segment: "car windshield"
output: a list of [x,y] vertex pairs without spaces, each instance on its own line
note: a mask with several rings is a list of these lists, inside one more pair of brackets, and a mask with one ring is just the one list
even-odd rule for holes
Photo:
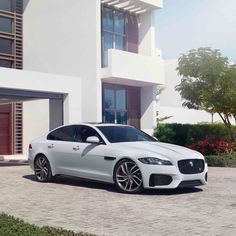
[[104,135],[108,140],[110,143],[127,142],[134,142],[147,141],[156,142],[157,140],[140,130],[130,126],[97,126],[97,127]]

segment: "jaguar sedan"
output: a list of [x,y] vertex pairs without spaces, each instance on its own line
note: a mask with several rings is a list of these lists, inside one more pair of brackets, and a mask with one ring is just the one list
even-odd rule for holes
[[34,170],[37,180],[41,182],[47,182],[57,175],[63,175],[72,176],[115,184],[119,191],[126,193],[135,193],[140,192],[144,189],[172,189],[180,187],[191,187],[207,184],[207,174],[208,168],[203,156],[198,152],[186,148],[181,146],[160,142],[142,131],[131,126],[110,124],[75,124],[60,127],[41,137],[32,141],[29,147],[29,162],[32,169]]

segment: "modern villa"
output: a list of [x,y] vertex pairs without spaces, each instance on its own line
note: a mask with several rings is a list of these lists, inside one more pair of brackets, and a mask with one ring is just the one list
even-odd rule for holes
[[158,84],[164,84],[164,63],[156,46],[154,18],[157,10],[162,8],[162,0],[47,0],[45,6],[45,1],[33,0],[0,0],[0,7],[0,141],[0,154],[18,154],[26,151],[30,140],[60,125],[77,122],[104,122],[134,125],[151,134],[156,121],[156,92]]

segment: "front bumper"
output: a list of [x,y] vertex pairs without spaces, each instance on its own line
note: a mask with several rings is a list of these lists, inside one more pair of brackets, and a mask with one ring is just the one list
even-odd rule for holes
[[[179,169],[175,165],[171,166],[161,166],[155,165],[139,164],[142,175],[143,181],[143,186],[144,188],[155,189],[172,189],[180,187],[191,187],[196,186],[203,185],[207,184],[207,177],[208,167],[206,163],[205,166],[203,173],[191,174],[184,174],[180,173]],[[153,182],[153,176],[154,176],[157,175],[156,179]],[[159,177],[159,182],[158,180]]]

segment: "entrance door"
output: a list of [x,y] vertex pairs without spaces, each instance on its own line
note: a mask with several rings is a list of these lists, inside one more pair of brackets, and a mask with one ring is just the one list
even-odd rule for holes
[[7,155],[5,154],[10,154],[10,140],[11,136],[10,129],[10,113],[0,113],[0,154]]

